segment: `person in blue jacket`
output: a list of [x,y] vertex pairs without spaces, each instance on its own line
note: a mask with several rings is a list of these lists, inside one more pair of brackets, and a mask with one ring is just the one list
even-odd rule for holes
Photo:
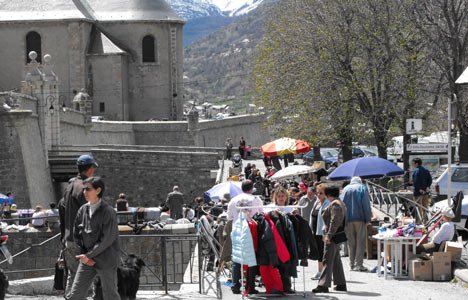
[[348,240],[350,267],[351,271],[359,271],[364,272],[368,270],[363,264],[364,254],[366,243],[366,238],[367,232],[366,227],[372,217],[369,193],[365,185],[363,185],[360,177],[353,177],[349,185],[346,186],[343,190],[340,198],[345,204],[347,209],[346,222],[346,227],[345,229]]
[[[415,158],[411,161],[414,168],[413,175],[413,197],[415,202],[416,202],[423,207],[417,207],[420,213],[417,217],[418,221],[421,222],[427,220],[427,215],[424,208],[428,208],[428,199],[429,199],[428,195],[430,191],[430,187],[432,183],[432,177],[430,173],[427,169],[422,166],[422,160],[419,158]],[[422,221],[421,219],[419,216],[422,216]]]

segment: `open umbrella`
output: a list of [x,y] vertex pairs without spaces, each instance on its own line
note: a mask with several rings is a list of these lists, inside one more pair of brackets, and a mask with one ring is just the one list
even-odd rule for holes
[[280,179],[306,174],[314,170],[314,168],[310,166],[304,165],[294,165],[286,168],[282,169],[274,174],[271,178],[274,179]]
[[216,185],[206,192],[205,193],[209,198],[215,202],[216,202],[226,194],[229,194],[231,198],[235,197],[237,195],[242,193],[242,183],[240,182],[227,181]]
[[310,145],[305,141],[288,138],[281,138],[263,145],[261,148],[261,150],[265,156],[278,156],[286,154],[293,154],[304,153],[310,151]]
[[381,158],[375,157],[364,157],[360,158],[357,158],[346,162],[341,165],[331,173],[328,177],[328,179],[333,180],[343,180],[350,179],[355,176],[358,176],[364,179],[375,178],[379,178],[385,176],[396,176],[404,174],[404,170],[399,167],[393,163],[387,160]]

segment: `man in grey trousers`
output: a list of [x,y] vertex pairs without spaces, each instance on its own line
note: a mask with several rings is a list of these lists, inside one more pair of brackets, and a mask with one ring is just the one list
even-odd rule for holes
[[65,299],[69,298],[79,262],[75,255],[80,254],[80,250],[74,241],[74,224],[76,216],[80,207],[87,203],[83,190],[84,190],[83,181],[90,177],[92,177],[95,169],[99,166],[91,155],[82,155],[77,160],[78,175],[70,180],[63,197],[63,208],[60,212],[60,217],[63,222],[61,225],[62,243],[65,247],[64,255],[65,257],[65,262],[68,272],[67,285],[65,291]]
[[84,193],[88,203],[82,206],[79,210],[75,221],[74,232],[74,237],[76,244],[81,248],[81,254],[76,256],[80,261],[70,295],[69,300],[85,300],[89,289],[96,275],[100,277],[102,288],[103,296],[105,300],[120,300],[117,287],[117,268],[119,265],[120,257],[119,233],[116,212],[110,205],[101,199],[104,191],[104,184],[101,178],[97,177],[90,177],[84,181]]
[[364,254],[366,246],[367,230],[367,225],[370,221],[372,216],[369,193],[366,187],[363,185],[360,177],[353,177],[350,184],[343,189],[340,199],[345,203],[347,210],[346,222],[347,222],[345,230],[348,240],[350,267],[351,270],[364,272],[369,270],[363,265]]

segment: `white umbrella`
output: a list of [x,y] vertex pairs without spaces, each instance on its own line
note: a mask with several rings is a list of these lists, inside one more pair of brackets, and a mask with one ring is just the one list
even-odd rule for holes
[[215,203],[226,194],[229,194],[231,198],[235,197],[237,195],[242,193],[242,183],[240,182],[227,181],[216,185],[206,192],[205,192]]
[[274,179],[282,179],[290,177],[298,176],[299,175],[306,174],[313,171],[315,169],[311,166],[303,165],[294,165],[289,167],[288,167],[281,170],[275,173],[271,178]]

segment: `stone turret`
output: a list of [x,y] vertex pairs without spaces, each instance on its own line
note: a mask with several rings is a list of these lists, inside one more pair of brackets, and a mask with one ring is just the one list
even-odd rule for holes
[[81,90],[81,91],[75,95],[75,96],[72,102],[74,110],[79,111],[85,114],[86,116],[85,121],[86,125],[91,123],[91,119],[93,107],[93,102],[89,94],[84,91],[86,90],[82,89]]
[[21,85],[21,92],[32,96],[36,98],[38,102],[36,113],[38,117],[39,127],[44,151],[47,159],[49,150],[60,144],[60,116],[59,101],[58,78],[53,71],[52,58],[49,54],[44,55],[42,65],[37,62],[37,52],[31,51],[28,56],[32,61],[25,66],[25,71],[24,80]]

